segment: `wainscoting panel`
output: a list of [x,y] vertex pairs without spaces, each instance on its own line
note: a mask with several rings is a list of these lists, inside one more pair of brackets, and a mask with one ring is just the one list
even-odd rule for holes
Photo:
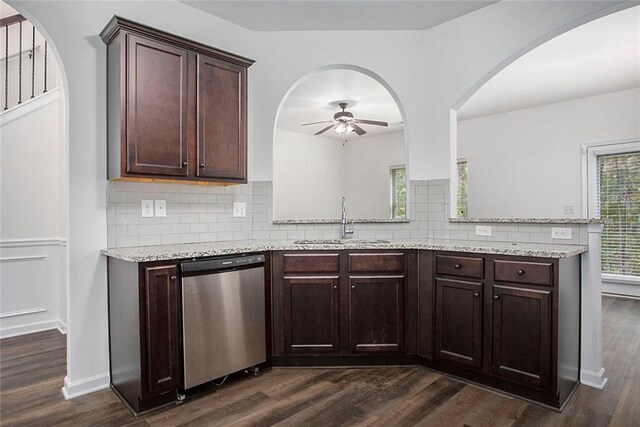
[[66,245],[64,240],[58,239],[20,240],[0,241],[0,338],[19,335],[57,328],[62,332],[66,332],[66,310],[65,267]]

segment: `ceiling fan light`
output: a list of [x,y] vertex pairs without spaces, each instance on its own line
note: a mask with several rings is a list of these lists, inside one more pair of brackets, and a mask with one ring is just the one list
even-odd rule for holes
[[351,133],[355,131],[355,128],[350,124],[349,123],[346,127],[346,133]]
[[348,132],[348,126],[344,124],[346,123],[340,122],[334,129],[334,130],[337,134],[341,135]]

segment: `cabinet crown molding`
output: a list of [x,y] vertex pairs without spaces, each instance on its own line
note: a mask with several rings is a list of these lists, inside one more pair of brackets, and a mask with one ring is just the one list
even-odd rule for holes
[[120,16],[114,15],[105,27],[100,33],[100,37],[105,44],[110,44],[120,31],[124,30],[131,33],[173,44],[190,50],[195,52],[204,54],[247,68],[251,66],[256,61],[249,58],[245,57],[198,42],[162,31],[152,27],[129,20]]

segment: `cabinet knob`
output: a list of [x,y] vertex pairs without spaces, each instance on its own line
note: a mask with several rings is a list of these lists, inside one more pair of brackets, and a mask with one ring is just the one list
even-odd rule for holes
[[352,284],[351,289],[356,289],[356,287],[357,286],[353,285]]
[[333,289],[337,289],[339,287],[337,285],[333,285]]
[[474,297],[476,297],[476,298],[480,296],[481,295],[477,292],[474,292]]
[[183,168],[188,166],[188,164],[186,161],[182,163],[182,166]]
[[206,164],[202,163],[199,165],[200,169],[204,169],[205,167],[205,165]]
[[493,298],[494,300],[498,300],[500,299],[500,295],[494,295]]
[[459,264],[455,264],[454,267],[456,269],[460,269],[461,267],[461,265]]
[[523,270],[518,270],[517,273],[518,276],[521,276],[525,274],[525,271]]
[[173,275],[170,277],[171,282],[172,281],[176,281],[177,280],[177,276]]

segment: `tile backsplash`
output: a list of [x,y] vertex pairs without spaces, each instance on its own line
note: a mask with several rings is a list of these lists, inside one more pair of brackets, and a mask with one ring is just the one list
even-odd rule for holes
[[[271,181],[252,181],[245,185],[221,186],[210,186],[109,181],[107,187],[108,247],[141,246],[163,244],[252,239],[267,240],[281,240],[339,238],[340,224],[273,224],[273,189]],[[587,244],[587,226],[583,224],[572,224],[572,240],[551,240],[551,224],[485,224],[492,226],[492,237],[475,236],[475,224],[449,222],[449,180],[410,181],[408,211],[411,219],[409,223],[356,224],[353,238],[404,239],[428,238],[464,240],[481,240],[568,244]],[[141,200],[167,200],[167,217],[142,218],[141,213]],[[246,202],[246,217],[232,217],[233,202]]]

